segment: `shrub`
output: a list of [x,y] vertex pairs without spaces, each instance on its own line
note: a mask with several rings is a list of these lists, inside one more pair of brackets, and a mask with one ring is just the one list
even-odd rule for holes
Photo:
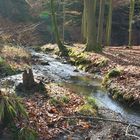
[[24,127],[22,128],[17,132],[16,139],[19,140],[37,140],[37,136],[38,136],[36,132],[32,129],[28,127]]
[[0,73],[1,73],[5,75],[11,75],[15,73],[15,72],[10,66],[10,64],[9,66],[1,56],[0,59]]
[[5,126],[9,125],[12,121],[12,124],[16,117],[17,118],[22,117],[26,117],[26,119],[28,115],[27,114],[26,110],[22,104],[21,101],[22,103],[21,99],[14,94],[10,93],[12,94],[6,93],[2,93],[0,90],[0,119]]

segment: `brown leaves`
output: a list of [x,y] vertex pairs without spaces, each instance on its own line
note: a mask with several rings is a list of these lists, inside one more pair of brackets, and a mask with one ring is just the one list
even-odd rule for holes
[[[88,129],[89,127],[89,125],[85,123],[84,125],[84,123],[80,125],[78,120],[74,121],[64,120],[61,119],[62,116],[67,116],[74,115],[78,107],[84,104],[84,99],[83,101],[82,97],[77,96],[76,94],[71,92],[67,89],[61,86],[59,86],[55,84],[51,84],[46,86],[48,93],[50,96],[49,98],[45,98],[44,95],[39,94],[37,93],[32,96],[29,98],[24,98],[24,103],[27,109],[29,116],[29,126],[35,130],[37,132],[38,132],[40,139],[45,140],[51,139],[58,136],[60,132],[64,131],[63,132],[63,133],[72,126],[75,125],[80,126],[77,128],[83,128],[80,130]],[[53,98],[56,98],[58,102],[56,102],[60,105],[54,105],[49,101]],[[75,131],[74,127],[73,126],[71,131]],[[24,125],[24,121],[23,120],[22,125]]]

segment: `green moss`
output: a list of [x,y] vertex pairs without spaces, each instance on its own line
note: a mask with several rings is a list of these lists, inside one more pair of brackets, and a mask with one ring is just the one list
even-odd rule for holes
[[108,59],[103,57],[101,58],[100,59],[95,61],[94,64],[99,67],[103,67],[107,66],[108,62]]
[[112,98],[119,101],[126,103],[128,103],[134,101],[132,94],[125,93],[125,92],[120,90],[118,87],[114,87],[114,88],[109,87],[108,90]]
[[66,104],[68,104],[70,100],[69,97],[68,97],[64,95],[65,96],[60,96],[59,98],[53,97],[49,100],[50,104],[56,106]]
[[3,58],[1,56],[0,58],[0,66],[4,64],[5,62]]
[[69,49],[70,63],[71,63],[76,66],[78,66],[79,69],[84,70],[86,69],[87,65],[91,63],[91,62],[92,61],[88,60],[88,56],[85,51],[84,53],[82,52],[78,52],[74,50],[70,49]]
[[115,99],[121,100],[121,94],[119,90],[120,89],[115,88],[113,89],[112,89],[111,93],[112,91],[112,98]]
[[105,87],[107,87],[109,83],[111,78],[114,78],[120,76],[122,72],[120,69],[116,68],[112,69],[104,76],[104,77],[102,81],[102,85]]
[[73,119],[69,119],[68,122],[69,125],[76,125],[77,124],[77,120]]
[[82,106],[81,106],[78,111],[80,114],[85,115],[94,115],[94,117],[97,113],[96,107],[95,109],[92,105],[86,104]]
[[97,115],[98,111],[98,107],[94,98],[90,97],[86,97],[86,104],[82,105],[79,109],[78,112],[83,115],[95,115],[93,116]]
[[69,97],[65,96],[62,96],[61,101],[61,102],[66,104],[69,103],[70,100]]
[[107,75],[109,79],[110,78],[117,77],[121,75],[121,70],[117,68],[113,68],[115,69],[112,69],[109,71]]
[[49,101],[50,104],[56,106],[60,105],[61,103],[59,100],[54,97],[52,97]]
[[96,105],[96,100],[92,97],[86,97],[86,99],[87,103],[97,110],[98,108],[97,103]]

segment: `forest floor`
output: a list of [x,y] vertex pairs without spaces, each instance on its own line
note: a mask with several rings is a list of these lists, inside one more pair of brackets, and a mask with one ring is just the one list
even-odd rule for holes
[[[58,84],[51,84],[53,83],[46,85],[47,95],[47,96],[42,95],[39,93],[37,93],[30,97],[25,97],[24,102],[28,111],[29,115],[30,127],[34,129],[39,134],[39,138],[42,140],[90,140],[98,140],[96,139],[103,140],[136,140],[135,136],[140,136],[139,135],[139,129],[136,128],[132,126],[128,131],[128,135],[127,132],[128,125],[124,125],[120,123],[109,121],[104,121],[96,119],[94,119],[94,117],[113,120],[118,120],[124,122],[124,118],[112,111],[104,108],[99,108],[97,112],[96,111],[95,106],[89,107],[94,104],[86,105],[90,103],[87,102],[85,98],[78,95],[65,87]],[[134,136],[129,136],[130,133],[134,135]],[[24,127],[24,123],[20,125],[22,126],[23,125]],[[93,116],[93,119],[89,119],[92,118]]]
[[[39,134],[39,138],[43,140],[57,139],[64,140],[86,140],[90,139],[95,140],[99,139],[102,140],[116,139],[123,140],[129,140],[137,139],[133,136],[127,136],[127,126],[117,122],[99,120],[93,117],[114,120],[118,120],[122,121],[126,120],[116,113],[110,110],[103,108],[97,108],[94,101],[90,99],[88,100],[84,97],[77,94],[71,90],[60,84],[49,82],[48,78],[48,82],[45,86],[45,90],[38,92],[34,92],[34,94],[28,95],[26,93],[24,98],[23,96],[23,102],[26,107],[27,111],[29,115],[29,119],[28,126],[32,128]],[[31,62],[36,63],[35,61],[31,61],[31,56],[29,53],[22,48],[18,48],[13,46],[7,46],[1,48],[1,56],[7,64],[15,70],[19,69],[19,73],[30,66]],[[133,135],[138,135],[135,130],[137,128],[131,127],[128,133],[135,134]],[[17,126],[22,126],[22,127],[26,125],[26,119],[24,122],[22,119],[22,122],[18,122]],[[101,74],[103,74],[107,71],[104,67],[104,72],[103,69]],[[3,137],[5,138],[0,138],[2,140],[7,138]],[[99,55],[96,54],[99,59]],[[2,77],[6,77],[3,74]],[[82,116],[84,118],[78,118]],[[94,119],[90,119],[91,116]],[[90,57],[92,58],[93,53]],[[32,59],[35,59],[34,56]],[[5,73],[5,70],[2,72]],[[51,47],[53,46],[55,45],[51,45]],[[87,69],[90,70],[92,69]]]
[[[125,120],[116,113],[112,111],[102,108],[99,108],[97,113],[97,108],[90,105],[86,108],[86,115],[87,111],[93,113],[88,115],[83,119],[78,118],[79,115],[84,116],[78,113],[81,109],[81,107],[89,102],[82,97],[71,91],[65,87],[58,84],[49,83],[45,86],[46,90],[45,94],[41,92],[41,94],[37,92],[30,96],[24,97],[23,101],[29,114],[30,126],[36,130],[39,134],[40,138],[45,140],[50,139],[58,140],[58,138],[64,140],[86,140],[90,139],[95,140],[112,140],[110,139],[117,140],[132,140],[138,139],[133,136],[127,136],[127,128],[128,126],[121,124],[109,121],[100,121],[92,119],[93,120],[88,119],[89,115],[101,117],[106,119],[121,120]],[[131,49],[124,47],[111,47],[103,49],[103,53],[99,54],[86,52],[83,52],[85,45],[81,44],[74,44],[74,46],[67,47],[70,49],[70,57],[68,60],[70,63],[76,65],[80,69],[84,70],[87,72],[100,75],[103,77],[105,85],[111,93],[113,98],[120,100],[125,99],[131,105],[136,102],[140,103],[140,46],[135,46]],[[28,29],[28,26],[11,24],[11,22],[8,30],[4,20],[4,22],[0,22],[1,27],[0,30],[0,34],[4,34],[0,40],[2,40],[0,52],[0,77],[4,77],[12,74],[20,73],[25,69],[31,67],[31,55],[26,51],[22,48],[15,48],[13,44],[9,47],[3,47],[3,42],[10,42],[17,43],[14,40],[19,41],[18,43],[25,44],[29,44],[35,40],[38,42],[39,38],[30,38],[28,32],[20,37],[19,34],[24,30],[17,30],[23,28],[23,26]],[[45,45],[40,49],[47,53],[57,53],[56,45]],[[129,133],[136,135],[140,135],[135,132],[135,128],[131,127]],[[109,74],[112,70],[116,72],[115,77],[114,75],[109,77]],[[37,45],[37,50],[40,50]],[[72,119],[73,115],[76,118]],[[19,125],[25,125],[22,123]]]

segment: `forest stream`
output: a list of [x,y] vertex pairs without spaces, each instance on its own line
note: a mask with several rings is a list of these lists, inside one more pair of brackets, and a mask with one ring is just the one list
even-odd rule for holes
[[[62,60],[58,57],[56,55],[52,55],[41,53],[36,52],[32,50],[30,50],[32,57],[35,62],[40,62],[33,65],[32,66],[33,71],[35,79],[40,80],[45,83],[48,83],[47,78],[51,82],[56,82],[61,84],[69,88],[73,91],[81,95],[90,96],[95,98],[97,102],[98,105],[107,109],[109,109],[119,114],[129,122],[131,123],[135,123],[140,125],[140,110],[136,108],[132,108],[127,106],[127,105],[121,103],[114,100],[108,95],[106,90],[102,88],[100,78],[96,78],[92,75],[83,72],[78,70],[73,66],[69,64],[64,60]],[[1,86],[5,85],[5,81],[9,81],[7,82],[11,84],[11,87],[14,87],[21,82],[22,78],[22,74],[19,74],[7,77],[6,77],[0,80],[2,84],[1,85]]]

